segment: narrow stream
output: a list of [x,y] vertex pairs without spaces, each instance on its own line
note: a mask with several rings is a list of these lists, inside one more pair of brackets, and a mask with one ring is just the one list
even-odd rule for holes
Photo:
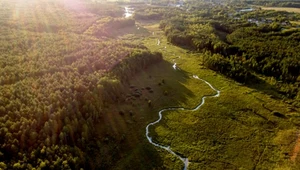
[[[193,108],[175,107],[171,107],[163,109],[158,112],[159,118],[159,119],[153,122],[148,124],[146,127],[146,136],[149,142],[150,143],[155,146],[166,150],[167,151],[181,160],[184,164],[184,170],[187,170],[188,168],[189,161],[188,158],[186,158],[182,157],[171,150],[170,146],[164,146],[160,144],[156,143],[152,141],[152,137],[149,136],[149,127],[154,125],[160,122],[162,118],[162,113],[166,111],[175,110],[182,110],[195,111],[199,109],[205,102],[206,97],[207,98],[214,97],[219,97],[220,95],[220,91],[215,88],[208,82],[207,81],[200,78],[196,75],[193,75],[193,78],[197,79],[206,83],[209,87],[215,91],[216,91],[216,94],[212,95],[205,95],[201,98],[201,102],[195,107]],[[177,70],[176,63],[174,63],[173,67],[176,71]]]

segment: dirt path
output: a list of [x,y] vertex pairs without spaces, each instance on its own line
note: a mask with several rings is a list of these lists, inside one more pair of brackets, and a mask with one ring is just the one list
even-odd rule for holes
[[295,162],[297,157],[300,150],[300,135],[298,135],[298,137],[296,141],[296,143],[293,150],[292,155],[290,158],[292,162]]

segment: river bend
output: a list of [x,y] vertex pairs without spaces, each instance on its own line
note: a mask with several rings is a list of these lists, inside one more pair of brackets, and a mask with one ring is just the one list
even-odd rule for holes
[[[152,137],[149,136],[149,127],[152,126],[153,126],[161,121],[162,117],[162,113],[166,111],[176,110],[180,110],[195,111],[199,109],[205,102],[206,97],[207,98],[218,97],[220,96],[220,91],[212,86],[210,83],[205,80],[200,78],[196,75],[193,75],[192,77],[199,80],[204,82],[212,89],[217,93],[213,95],[204,95],[198,105],[193,108],[175,107],[164,108],[158,112],[159,117],[156,121],[149,123],[146,127],[146,136],[149,142],[150,143],[155,146],[163,149],[167,151],[181,160],[184,164],[184,170],[187,170],[188,168],[189,161],[188,158],[185,158],[175,153],[170,147],[171,146],[165,146],[158,143],[156,143],[152,141]],[[177,70],[176,63],[173,66],[174,69]]]

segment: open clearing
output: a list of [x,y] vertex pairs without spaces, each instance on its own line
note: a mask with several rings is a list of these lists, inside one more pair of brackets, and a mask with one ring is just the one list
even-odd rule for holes
[[261,5],[261,9],[265,10],[269,10],[284,11],[291,12],[300,13],[300,8],[295,8],[281,7],[262,7]]

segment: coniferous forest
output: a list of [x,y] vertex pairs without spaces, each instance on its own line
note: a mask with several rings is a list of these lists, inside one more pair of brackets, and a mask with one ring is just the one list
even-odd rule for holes
[[[111,17],[122,16],[124,11],[115,5],[108,6],[88,4],[84,8],[83,3],[72,6],[66,1],[30,1],[16,1],[16,2],[6,1],[1,1],[1,36],[0,41],[1,45],[0,94],[0,141],[1,145],[0,160],[0,169],[78,169],[83,168],[88,169],[92,168],[87,161],[88,157],[87,153],[93,136],[95,124],[99,123],[103,114],[107,114],[106,105],[124,100],[124,87],[128,83],[128,79],[137,72],[146,67],[162,60],[161,54],[151,52],[144,46],[127,42],[106,39],[107,35],[103,33],[108,29],[135,24],[133,19],[115,19]],[[107,164],[103,163],[98,168],[104,168]],[[93,27],[97,27],[97,31],[90,32]],[[100,26],[93,24],[97,20]]]

